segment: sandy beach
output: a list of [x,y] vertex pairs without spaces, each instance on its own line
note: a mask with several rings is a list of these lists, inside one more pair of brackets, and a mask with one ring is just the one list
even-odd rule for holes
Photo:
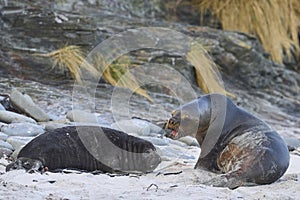
[[[89,173],[81,173],[77,172],[65,173],[55,173],[47,172],[43,174],[36,173],[30,174],[22,170],[17,170],[6,173],[4,166],[7,162],[3,157],[0,161],[2,164],[0,170],[1,173],[0,178],[0,199],[45,199],[50,200],[68,199],[72,200],[81,199],[176,199],[271,199],[300,199],[300,157],[297,152],[291,154],[290,167],[282,178],[273,184],[267,185],[248,187],[243,187],[233,190],[226,188],[220,188],[199,184],[198,180],[202,178],[207,178],[204,172],[192,169],[197,159],[190,161],[178,159],[170,161],[163,161],[154,172],[146,175],[112,176],[105,174],[94,175]],[[186,153],[197,156],[200,150],[196,147],[189,147]]]

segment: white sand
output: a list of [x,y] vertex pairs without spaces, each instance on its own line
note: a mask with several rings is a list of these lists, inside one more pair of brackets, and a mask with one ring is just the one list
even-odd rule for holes
[[[183,171],[180,175],[157,175],[158,171],[138,177],[134,176],[127,176],[111,177],[105,174],[97,175],[93,175],[88,173],[74,174],[51,173],[39,174],[30,174],[26,173],[22,170],[13,171],[0,175],[0,199],[52,199],[134,199],[214,199],[281,199],[300,199],[300,156],[292,154],[290,167],[282,179],[270,185],[247,187],[241,187],[235,190],[230,190],[226,188],[219,188],[198,184],[196,180],[202,175],[192,168],[196,161],[186,163],[182,160],[177,159],[178,164],[172,166],[164,169],[163,173]],[[200,152],[195,148],[191,148],[186,151],[196,157]],[[160,169],[175,161],[164,162],[157,168]],[[0,163],[7,164],[6,160],[1,159]],[[4,166],[0,166],[0,172],[4,172]],[[151,184],[156,184],[149,188]]]

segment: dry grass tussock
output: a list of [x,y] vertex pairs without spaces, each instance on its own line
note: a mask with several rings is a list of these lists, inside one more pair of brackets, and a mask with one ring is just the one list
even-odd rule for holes
[[[34,54],[37,56],[48,57],[52,59],[53,67],[57,67],[63,70],[67,69],[78,82],[81,83],[82,76],[81,71],[82,69],[89,72],[93,75],[98,76],[102,76],[105,81],[115,86],[127,88],[140,95],[146,97],[150,102],[154,102],[147,92],[147,91],[141,88],[139,83],[129,69],[130,63],[131,63],[128,57],[124,56],[121,57],[113,63],[109,65],[101,55],[95,55],[93,58],[93,64],[90,64],[85,58],[85,56],[80,47],[71,45],[73,46],[67,46],[49,53],[43,54]],[[201,46],[196,45],[191,47],[191,50],[186,55],[186,59],[196,68],[196,77],[198,86],[202,89],[204,93],[211,93],[216,92],[228,95],[233,96],[224,89],[220,78],[217,73],[216,66],[212,60]]]
[[283,60],[284,51],[289,57],[291,54],[291,49],[295,49],[295,53],[299,54],[298,29],[300,25],[300,0],[192,0],[193,4],[196,5],[201,13],[205,13],[206,10],[211,10],[222,23],[223,28],[227,30],[240,31],[256,35],[262,43],[266,51],[270,52],[273,61],[282,62]]

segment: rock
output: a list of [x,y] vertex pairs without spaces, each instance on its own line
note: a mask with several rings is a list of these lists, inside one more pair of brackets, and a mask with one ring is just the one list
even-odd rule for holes
[[289,147],[293,147],[295,149],[300,148],[300,140],[298,139],[284,137],[285,142],[286,142]]
[[158,152],[161,157],[174,158],[189,159],[187,160],[195,159],[195,157],[191,155],[186,154],[182,151],[174,148],[170,146],[166,146],[162,147],[156,147],[160,149],[160,151],[158,151]]
[[9,143],[13,146],[14,149],[19,149],[20,147],[25,145],[33,139],[35,137],[26,137],[16,136],[12,136],[8,138],[7,141]]
[[183,137],[178,139],[178,140],[188,145],[189,146],[195,146],[199,147],[199,145],[196,139],[190,136],[187,136]]
[[115,129],[120,130],[127,133],[135,133],[142,136],[149,136],[162,135],[164,134],[164,130],[158,126],[149,122],[145,120],[134,118],[135,119],[127,120],[122,120],[112,124],[111,127]]
[[10,149],[1,147],[0,147],[0,158],[6,156],[4,155],[9,156],[14,152]]
[[2,127],[6,125],[8,124],[0,122],[0,130],[1,128]]
[[15,149],[11,155],[11,156],[13,159],[17,159],[17,157],[20,151],[24,146],[25,145],[21,146],[20,146],[16,149]]
[[68,119],[72,122],[76,122],[89,123],[93,123],[97,124],[98,122],[97,118],[97,114],[79,110],[72,110],[67,113],[67,119]]
[[0,140],[6,141],[8,137],[8,135],[2,132],[0,132]]
[[48,122],[44,123],[39,123],[44,126],[46,131],[55,130],[53,129],[61,128],[66,126],[70,126],[70,124],[59,123],[55,122]]
[[13,105],[19,110],[25,113],[33,118],[37,121],[49,121],[50,119],[48,115],[39,107],[32,101],[31,97],[25,94],[24,96],[21,92],[20,93],[17,89],[13,88],[11,93],[10,96],[10,100]]
[[36,121],[34,119],[24,116],[23,115],[8,111],[4,111],[0,110],[0,121],[2,122],[9,123],[26,122],[36,124]]
[[26,137],[33,136],[37,136],[37,135],[42,133],[45,132],[44,128],[39,125],[28,123],[12,123],[14,124],[9,124],[5,126],[2,127],[1,130],[4,133],[10,136],[22,136]]
[[111,127],[118,130],[122,131],[129,134],[132,133],[134,133],[142,136],[146,136],[150,135],[150,130],[149,123],[145,121],[140,120],[136,120],[134,119],[132,120],[122,120],[112,124]]
[[6,110],[2,104],[0,104],[0,110]]
[[0,148],[6,148],[7,149],[14,150],[13,146],[9,143],[4,141],[0,140]]
[[171,144],[181,147],[187,147],[187,144],[178,140],[174,140],[169,138],[166,138],[169,140],[170,144]]
[[150,142],[155,145],[160,146],[165,146],[169,145],[169,140],[166,138],[159,138],[143,136],[141,137],[139,137]]

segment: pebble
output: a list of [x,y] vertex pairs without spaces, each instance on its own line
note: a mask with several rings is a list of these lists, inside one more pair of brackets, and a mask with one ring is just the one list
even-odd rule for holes
[[2,132],[0,132],[0,140],[6,141],[8,137],[8,135]]
[[13,146],[9,143],[4,141],[0,140],[0,148],[6,148],[7,149],[14,150]]
[[0,147],[0,158],[6,156],[4,155],[9,156],[14,152],[10,149],[1,147]]
[[42,126],[34,124],[28,123],[12,123],[14,124],[9,124],[5,126],[2,127],[1,130],[4,133],[10,136],[22,136],[26,137],[31,136],[36,136],[46,131],[44,129]]
[[194,138],[190,136],[184,136],[186,137],[182,137],[178,139],[180,141],[188,145],[189,146],[193,146],[200,147],[198,141]]
[[97,124],[98,122],[97,118],[97,114],[79,110],[73,110],[68,112],[66,117],[72,122],[90,123],[92,123]]
[[16,136],[12,136],[8,138],[7,141],[9,143],[13,146],[14,149],[19,149],[20,147],[25,145],[31,141],[34,137],[26,137]]
[[10,123],[23,122],[27,122],[31,123],[36,124],[36,121],[34,119],[24,116],[23,115],[8,111],[4,111],[0,110],[0,122]]
[[31,98],[31,97],[26,94],[24,95],[16,89],[14,87],[10,95],[10,100],[13,105],[19,110],[25,113],[33,118],[37,121],[49,121],[50,119],[48,115],[39,107],[35,104]]

